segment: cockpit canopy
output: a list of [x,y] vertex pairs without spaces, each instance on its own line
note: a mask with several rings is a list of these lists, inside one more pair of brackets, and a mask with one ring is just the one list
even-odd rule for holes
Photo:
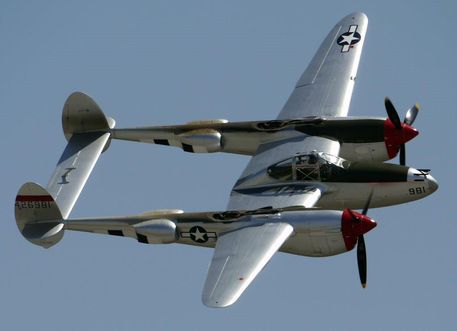
[[268,168],[268,174],[272,177],[281,180],[317,181],[325,181],[329,179],[332,174],[334,175],[344,170],[348,163],[345,159],[325,153],[312,151],[314,152],[306,154],[298,154],[292,157],[279,162],[273,165]]

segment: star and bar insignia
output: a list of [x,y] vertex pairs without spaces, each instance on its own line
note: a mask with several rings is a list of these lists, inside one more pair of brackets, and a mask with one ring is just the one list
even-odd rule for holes
[[357,31],[358,26],[356,25],[351,25],[349,28],[348,32],[341,34],[337,40],[337,44],[341,46],[342,46],[341,52],[348,52],[352,46],[353,45],[357,43],[361,40],[361,36]]
[[208,241],[210,239],[216,239],[218,235],[214,232],[207,232],[203,227],[199,226],[194,226],[188,231],[190,232],[181,232],[181,237],[184,238],[189,238],[193,241],[199,243],[204,243]]

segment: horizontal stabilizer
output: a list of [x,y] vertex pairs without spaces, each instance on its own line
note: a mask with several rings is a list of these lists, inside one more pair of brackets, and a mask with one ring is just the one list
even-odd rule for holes
[[30,182],[23,185],[18,192],[15,203],[15,216],[18,228],[24,237],[28,240],[33,243],[47,248],[55,244],[63,238],[63,229],[64,225],[61,213],[55,201],[46,189],[35,183]]
[[47,189],[58,205],[64,219],[68,217],[86,182],[105,146],[108,142],[110,133],[81,133],[73,134],[69,141],[67,146],[64,151],[48,184]]

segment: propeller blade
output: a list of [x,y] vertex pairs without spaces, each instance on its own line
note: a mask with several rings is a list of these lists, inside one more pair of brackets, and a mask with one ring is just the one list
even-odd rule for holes
[[[359,235],[357,242],[357,259],[359,275],[362,287],[365,288],[367,280],[367,259],[365,241],[363,235]],[[373,195],[373,190],[371,190],[362,212],[362,215],[366,215],[368,211]]]
[[362,215],[367,215],[368,209],[372,199],[373,195],[373,190],[371,190],[369,195],[362,212]]
[[402,129],[402,127],[400,119],[398,113],[393,105],[391,101],[388,97],[385,97],[385,106],[387,113],[388,116],[390,120],[394,125],[396,128],[397,129]]
[[362,287],[364,288],[366,287],[367,279],[367,260],[365,243],[363,234],[358,237],[357,254],[357,258],[359,275]]
[[416,118],[418,114],[420,108],[419,104],[416,103],[415,105],[408,110],[405,116],[404,123],[410,125],[412,125]]
[[400,165],[401,165],[405,166],[406,162],[406,149],[405,144],[402,144],[400,147],[400,155],[399,157],[400,161]]

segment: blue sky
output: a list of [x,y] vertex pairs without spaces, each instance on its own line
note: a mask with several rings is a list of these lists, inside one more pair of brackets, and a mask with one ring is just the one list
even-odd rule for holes
[[[457,10],[456,1],[375,2],[355,1],[226,1],[39,1],[4,1],[0,6],[1,74],[0,85],[2,168],[0,240],[0,328],[7,330],[128,330],[205,330],[276,329],[345,330],[384,329],[447,330],[456,328],[455,311],[457,276],[455,240],[457,233],[453,208],[455,181],[455,150],[456,44],[454,17]],[[389,95],[401,113],[417,101],[423,106],[415,125],[422,133],[407,146],[407,164],[419,168],[430,168],[441,189],[424,200],[400,206],[370,210],[370,215],[378,221],[378,227],[366,236],[369,267],[368,288],[362,291],[358,279],[355,252],[319,259],[277,254],[236,304],[228,309],[216,310],[203,307],[200,298],[212,250],[175,245],[147,246],[128,239],[68,232],[58,245],[46,251],[25,241],[16,229],[13,210],[14,196],[23,182],[33,180],[45,186],[66,143],[61,130],[61,109],[70,92],[81,90],[92,96],[119,127],[181,123],[198,119],[225,118],[235,121],[275,118],[323,38],[338,20],[350,12],[363,10],[369,17],[368,31],[350,111],[351,115],[384,116],[383,96]],[[189,211],[224,209],[232,186],[249,159],[243,156],[218,154],[194,155],[165,147],[116,141],[99,161],[72,213],[72,217],[122,215],[166,208],[177,208]]]

